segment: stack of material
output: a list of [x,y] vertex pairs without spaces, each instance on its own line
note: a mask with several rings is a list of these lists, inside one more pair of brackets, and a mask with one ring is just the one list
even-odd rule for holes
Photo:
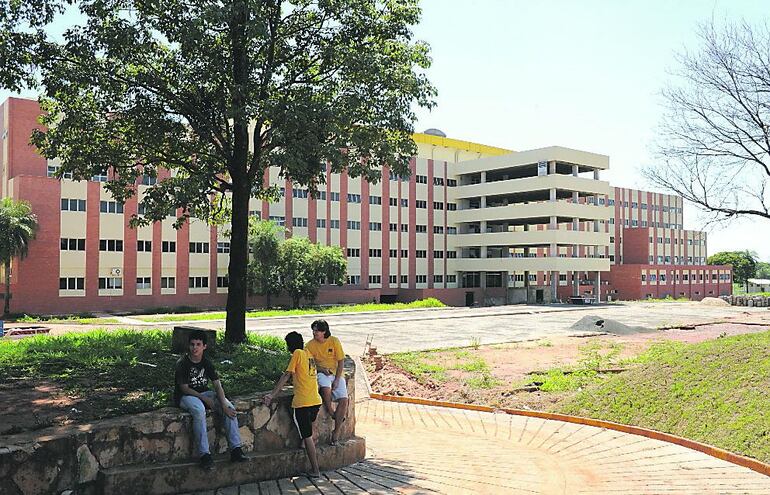
[[569,327],[577,332],[587,333],[585,332],[591,332],[608,333],[614,335],[626,335],[638,333],[654,332],[656,330],[643,327],[631,327],[614,320],[592,315],[589,315],[582,318]]

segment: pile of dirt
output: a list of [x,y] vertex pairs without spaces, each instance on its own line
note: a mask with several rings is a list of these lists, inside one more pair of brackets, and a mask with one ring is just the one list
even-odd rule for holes
[[710,306],[730,306],[730,303],[722,299],[711,297],[706,297],[700,301],[700,304]]
[[643,327],[631,327],[614,320],[593,315],[589,315],[582,318],[569,327],[579,333],[602,332],[621,336],[642,333],[654,332],[656,330]]

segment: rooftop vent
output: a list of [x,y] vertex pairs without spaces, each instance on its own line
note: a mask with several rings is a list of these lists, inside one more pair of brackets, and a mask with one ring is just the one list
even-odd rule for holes
[[428,135],[439,136],[439,137],[446,138],[447,136],[444,132],[438,129],[434,128],[430,128],[426,130],[425,129],[424,134]]

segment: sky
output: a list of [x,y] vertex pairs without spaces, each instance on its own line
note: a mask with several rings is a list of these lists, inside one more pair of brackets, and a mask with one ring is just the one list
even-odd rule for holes
[[[770,3],[763,0],[677,1],[629,0],[422,0],[423,20],[414,30],[416,38],[429,43],[433,64],[426,74],[438,90],[437,105],[432,111],[418,110],[417,131],[433,127],[443,130],[449,137],[517,150],[557,145],[609,155],[611,168],[601,176],[615,186],[655,190],[640,174],[641,167],[654,162],[654,142],[662,114],[661,92],[677,68],[676,55],[686,49],[698,50],[697,25],[713,21],[718,25],[743,19],[753,24],[768,22]],[[757,252],[763,260],[770,261],[770,221],[760,219],[739,221],[726,226],[707,227],[709,255],[719,251],[749,249]],[[694,205],[685,205],[685,228],[702,230],[706,222]]]
[[[422,0],[423,15],[420,24],[414,28],[415,37],[430,44],[433,64],[426,74],[438,90],[435,109],[417,111],[416,130],[437,127],[453,138],[518,150],[557,145],[609,155],[611,168],[601,176],[615,186],[656,190],[641,177],[640,169],[654,161],[654,142],[662,114],[661,90],[677,68],[676,53],[698,49],[697,25],[713,21],[718,24],[745,20],[753,24],[768,22],[770,4],[763,0]],[[764,261],[770,261],[770,234],[760,235],[756,232],[770,232],[768,220],[746,219],[723,226],[707,226],[709,255],[722,250],[754,250]],[[703,230],[706,222],[693,205],[685,205],[685,228]],[[0,88],[0,102],[10,94]]]

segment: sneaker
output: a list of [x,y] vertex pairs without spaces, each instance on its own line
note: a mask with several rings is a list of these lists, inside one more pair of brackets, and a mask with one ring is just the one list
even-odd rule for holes
[[205,454],[200,457],[200,462],[199,460],[200,466],[201,468],[207,471],[213,470],[214,466],[214,462],[212,456],[209,454]]
[[241,447],[236,447],[231,450],[230,457],[231,462],[244,462],[248,460],[248,459],[244,454]]

